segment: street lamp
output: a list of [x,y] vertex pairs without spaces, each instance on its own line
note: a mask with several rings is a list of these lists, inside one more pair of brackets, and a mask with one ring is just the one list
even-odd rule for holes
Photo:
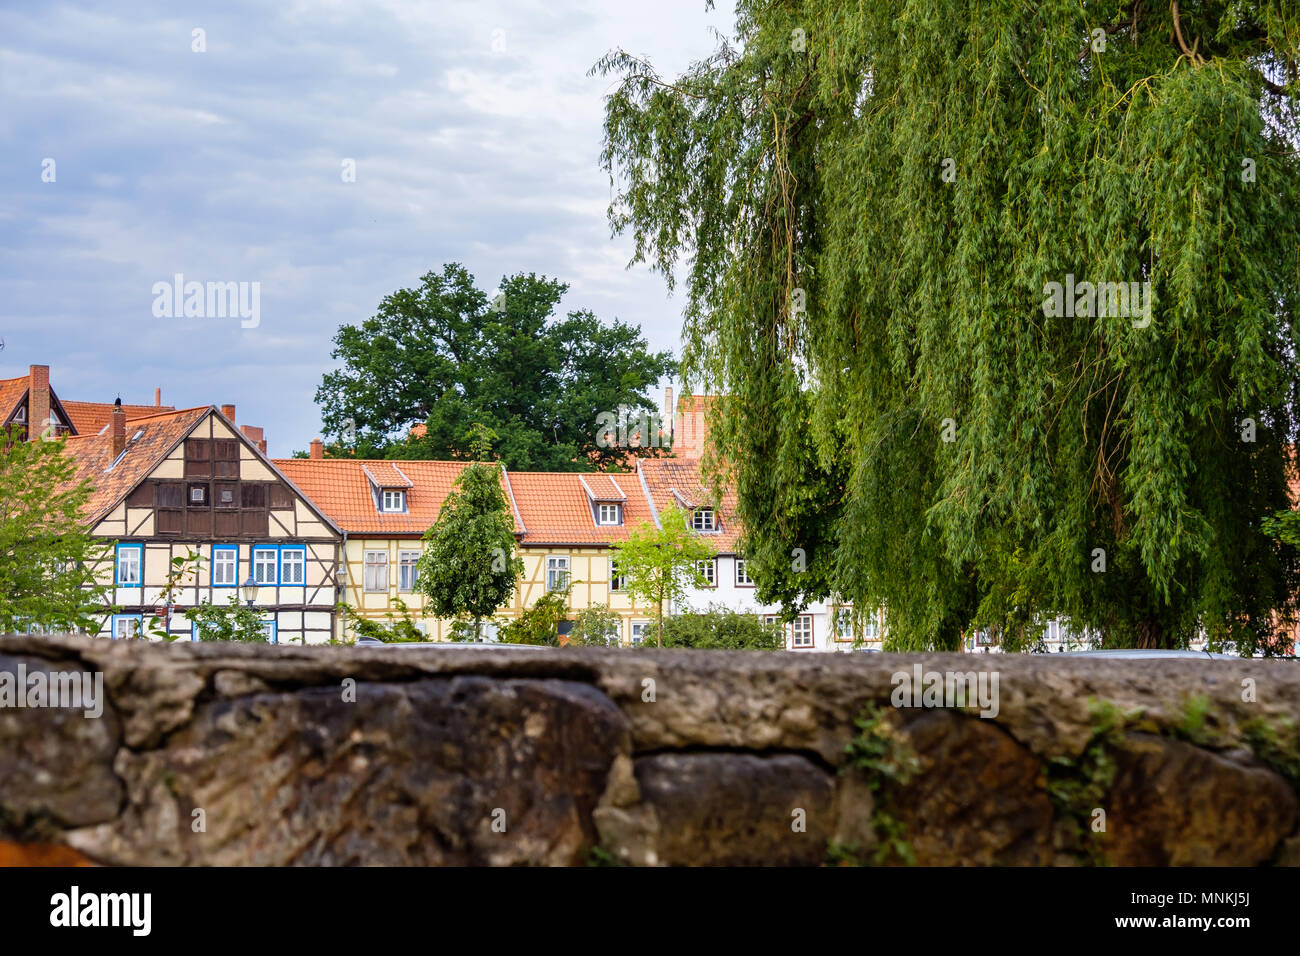
[[242,585],[240,589],[243,598],[250,609],[253,608],[259,590],[259,586],[255,581],[251,571],[248,577]]

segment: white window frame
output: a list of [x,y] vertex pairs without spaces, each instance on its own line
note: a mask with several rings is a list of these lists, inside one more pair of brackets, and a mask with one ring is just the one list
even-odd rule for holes
[[[113,639],[125,639],[131,637],[141,638],[144,634],[143,623],[143,615],[131,615],[113,615],[111,626],[111,635]],[[133,632],[131,627],[124,628],[128,633],[118,633],[122,624],[134,625]]]
[[736,587],[756,587],[755,582],[747,575],[747,560],[741,557],[736,557],[734,561],[734,581]]
[[630,644],[635,645],[639,645],[643,643],[651,636],[653,636],[653,621],[634,621],[630,623],[629,630]]
[[406,492],[401,489],[381,489],[381,511],[387,513],[401,513],[406,511]]
[[717,557],[711,559],[696,561],[696,568],[699,573],[703,575],[707,583],[706,587],[713,588],[717,588]]
[[[302,547],[287,547],[281,550],[281,568],[280,583],[284,586],[305,586],[306,549]],[[291,568],[297,570],[297,580],[293,580],[290,572]],[[285,560],[291,556],[293,556],[292,560]]]
[[611,592],[616,592],[620,593],[626,591],[626,577],[619,573],[617,561],[611,558],[609,561],[609,588]]
[[[809,649],[815,647],[814,621],[812,615],[800,615],[794,619],[791,624],[790,635],[791,649]],[[800,640],[806,637],[806,642]]]
[[[217,546],[212,549],[212,557],[210,577],[212,587],[239,587],[238,575],[239,554],[237,546]],[[228,582],[224,573],[218,573],[229,565],[230,578]]]
[[562,590],[569,579],[570,564],[568,556],[554,555],[548,555],[546,559],[545,572],[545,593]]
[[[389,589],[389,555],[387,550],[365,550],[363,557],[363,591],[369,593],[387,593]],[[372,569],[374,569],[374,582],[372,585]],[[372,561],[372,557],[383,559]],[[378,579],[382,571],[382,582]]]
[[[143,574],[144,548],[142,544],[124,544],[118,546],[116,553],[117,563],[115,578],[115,586],[136,588],[143,586]],[[125,576],[123,572],[134,568],[134,578]],[[124,555],[133,555],[132,561],[123,561]]]
[[[255,546],[252,552],[252,570],[254,581],[258,586],[276,586],[278,582],[277,570],[278,556],[278,551],[275,547]],[[269,578],[264,578],[259,574],[268,568],[266,558],[269,556]]]
[[[398,593],[410,593],[414,591],[418,575],[418,562],[422,552],[416,550],[398,550]],[[409,569],[409,580],[405,580],[407,576],[407,569]]]
[[716,511],[712,508],[695,508],[692,514],[692,530],[703,533],[713,533],[717,531]]

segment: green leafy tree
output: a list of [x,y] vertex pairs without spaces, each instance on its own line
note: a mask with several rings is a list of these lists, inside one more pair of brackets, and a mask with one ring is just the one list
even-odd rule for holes
[[577,613],[574,625],[568,636],[569,646],[619,646],[621,642],[620,634],[622,625],[622,616],[602,604],[593,604]]
[[[568,285],[529,273],[503,278],[496,297],[479,290],[469,272],[456,263],[425,275],[417,288],[400,290],[384,298],[376,315],[357,325],[345,325],[336,334],[334,356],[344,367],[326,374],[316,397],[328,432],[340,438],[328,446],[332,456],[444,459],[470,457],[474,423],[483,423],[498,434],[497,454],[512,469],[562,471],[586,470],[620,461],[626,449],[602,446],[600,418],[623,407],[653,412],[655,407],[643,393],[676,368],[669,353],[650,353],[638,328],[618,321],[605,325],[588,311],[573,311],[560,320],[552,317]],[[405,437],[412,425],[424,425],[424,436]]]
[[647,63],[615,50],[593,69],[619,79],[606,105],[604,162],[617,186],[609,220],[670,283],[679,264],[687,284],[684,375],[725,396],[711,422],[712,473],[735,482],[759,599],[794,607],[838,592],[859,606],[888,608],[891,648],[956,648],[963,630],[980,625],[1012,642],[1045,616],[1060,614],[1117,646],[1180,646],[1199,630],[1248,652],[1275,645],[1294,617],[1299,552],[1261,534],[1261,518],[1285,508],[1297,382],[1294,312],[1300,288],[1299,9],[1294,3],[1215,0],[1183,4],[1107,2],[1012,4],[738,0],[735,38],[676,78],[661,79]]
[[[437,521],[425,534],[426,547],[417,564],[416,589],[427,597],[425,613],[446,618],[469,617],[473,622],[474,640],[481,639],[482,622],[510,599],[523,569],[523,562],[515,553],[514,520],[501,484],[499,466],[478,461],[462,471],[441,509]],[[486,457],[490,433],[481,427],[473,433],[475,457]]]
[[237,596],[231,595],[226,606],[206,601],[193,608],[187,609],[184,616],[195,626],[198,639],[202,641],[229,641],[251,643],[266,643],[267,636],[259,610],[240,603]]
[[627,539],[613,548],[613,558],[625,580],[625,589],[633,600],[643,600],[655,608],[657,646],[662,646],[666,603],[683,601],[689,587],[706,588],[708,584],[697,564],[715,557],[715,551],[688,525],[686,512],[674,504],[660,513],[660,528],[646,520],[630,533]]
[[350,615],[351,627],[355,638],[369,638],[386,643],[423,643],[426,639],[416,625],[405,602],[400,597],[393,600],[397,614],[391,609],[385,613],[383,621],[358,616],[345,604],[339,609],[345,614]]
[[558,624],[567,618],[568,610],[568,600],[572,583],[567,583],[564,588],[547,592],[535,602],[533,606],[523,611],[519,617],[505,623],[498,631],[498,641],[502,643],[553,646],[558,643]]
[[663,625],[663,647],[670,648],[741,650],[782,650],[785,645],[784,629],[778,624],[764,623],[757,615],[739,612],[725,607],[713,606],[706,612],[670,616]]
[[101,583],[102,566],[113,567],[110,544],[92,536],[85,527],[83,511],[93,489],[88,481],[76,481],[76,462],[66,453],[64,440],[25,442],[22,429],[11,428],[3,433],[0,451],[0,633],[25,632],[29,629],[48,632],[96,632],[106,611],[112,585]]

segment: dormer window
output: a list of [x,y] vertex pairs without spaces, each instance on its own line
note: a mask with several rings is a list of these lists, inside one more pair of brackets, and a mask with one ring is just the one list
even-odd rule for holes
[[598,505],[598,525],[617,525],[621,523],[621,505],[614,503],[602,503]]
[[381,511],[386,512],[406,512],[406,504],[405,491],[398,489],[384,489],[382,492],[381,507]]
[[698,508],[694,510],[692,518],[692,526],[695,531],[700,532],[713,532],[717,530],[715,513],[713,509],[709,508]]

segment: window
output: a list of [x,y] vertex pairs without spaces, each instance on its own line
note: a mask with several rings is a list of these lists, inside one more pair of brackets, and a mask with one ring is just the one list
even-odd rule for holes
[[214,501],[215,507],[223,509],[234,509],[238,507],[238,502],[236,498],[237,485],[230,483],[216,483],[214,493]]
[[853,628],[853,612],[851,607],[840,607],[835,610],[835,640],[839,642],[850,642],[854,641]]
[[306,561],[305,548],[301,547],[285,547],[281,553],[281,585],[305,585],[305,565]]
[[653,622],[645,621],[637,622],[635,621],[630,624],[631,643],[634,645],[640,645],[652,636],[652,630]]
[[716,530],[716,526],[714,510],[710,508],[702,508],[694,510],[692,518],[692,526],[694,530],[701,532],[712,532]]
[[708,587],[712,588],[717,586],[716,579],[716,559],[710,559],[696,562],[696,568],[698,572],[704,579]]
[[546,591],[549,592],[563,589],[568,583],[569,561],[568,557],[548,557],[546,567]]
[[421,552],[417,551],[399,551],[399,591],[409,592],[414,590],[417,577],[417,567]]
[[388,553],[384,551],[366,551],[364,559],[364,571],[363,582],[364,590],[370,592],[388,592]]
[[263,633],[267,642],[273,644],[278,643],[277,636],[277,630],[275,622],[271,620],[265,620],[260,622]]
[[735,561],[735,584],[739,587],[751,587],[755,586],[753,580],[747,575],[747,563],[745,559],[738,557]]
[[617,560],[610,559],[610,591],[624,591],[626,588],[626,581],[624,577],[620,572]]
[[114,615],[112,619],[112,638],[117,639],[135,639],[140,637],[143,631],[143,620],[141,615]]
[[1060,625],[1058,620],[1052,620],[1047,623],[1044,631],[1043,638],[1045,642],[1060,642]]
[[263,585],[273,585],[277,583],[276,576],[277,552],[275,548],[263,547],[254,547],[253,552],[253,577],[256,584]]
[[867,641],[875,641],[879,639],[879,628],[876,611],[866,616],[863,627],[863,638]]
[[405,491],[401,490],[392,490],[386,489],[382,491],[382,502],[381,511],[386,512],[403,512],[406,510],[405,501]]
[[213,587],[236,587],[238,583],[238,550],[234,547],[213,547],[211,582]]
[[621,523],[621,506],[618,504],[602,504],[598,504],[598,524],[603,525],[617,525]]
[[118,586],[131,587],[140,587],[142,582],[143,544],[126,544],[117,546],[117,567],[116,582]]
[[809,615],[802,615],[794,620],[792,626],[792,648],[810,648],[814,646],[813,633],[813,618]]
[[200,484],[191,484],[189,487],[189,503],[193,506],[201,506],[207,504],[207,486]]

